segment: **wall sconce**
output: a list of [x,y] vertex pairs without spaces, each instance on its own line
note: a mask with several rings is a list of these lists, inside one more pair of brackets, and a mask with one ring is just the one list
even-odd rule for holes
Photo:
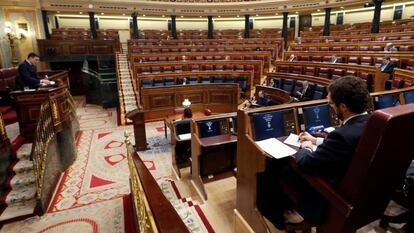
[[190,99],[184,99],[183,103],[182,101],[182,106],[185,108],[189,108],[191,104],[192,103],[188,100]]
[[4,31],[6,35],[9,42],[11,53],[11,61],[13,66],[17,66],[18,62],[19,62],[16,56],[15,47],[15,41],[25,39],[27,35],[27,31],[25,29],[21,28],[13,28],[13,26],[11,22],[6,22],[5,24]]

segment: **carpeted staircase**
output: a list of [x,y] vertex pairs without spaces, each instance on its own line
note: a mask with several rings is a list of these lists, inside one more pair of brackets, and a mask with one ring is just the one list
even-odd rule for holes
[[208,221],[198,204],[190,198],[182,198],[177,187],[176,186],[174,181],[165,179],[166,180],[162,179],[162,180],[158,182],[162,191],[166,197],[171,203],[189,230],[190,232],[197,233],[213,233],[215,232]]
[[17,116],[16,112],[13,108],[12,106],[0,106],[0,111],[2,115],[5,125],[13,124],[13,123],[17,122]]
[[20,136],[13,141],[11,148],[12,152],[12,160],[7,169],[6,180],[2,188],[2,191],[0,199],[0,225],[5,223],[14,221],[32,216],[35,214],[36,199],[35,198],[36,193],[35,178],[33,167],[33,163],[30,159],[32,144],[28,143],[24,144],[24,139]]
[[127,59],[128,48],[126,43],[121,43],[121,49],[122,53],[116,53],[117,58],[117,62],[116,67],[118,71],[118,85],[120,109],[119,113],[120,115],[120,125],[124,125],[132,122],[128,119],[124,116],[129,112],[137,108],[138,98],[134,85],[132,78],[132,73],[129,66],[128,57]]

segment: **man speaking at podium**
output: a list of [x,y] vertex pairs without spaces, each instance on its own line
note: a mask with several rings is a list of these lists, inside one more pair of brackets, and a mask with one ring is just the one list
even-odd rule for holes
[[29,52],[27,59],[20,63],[18,67],[18,75],[16,79],[16,85],[19,89],[23,90],[28,88],[31,89],[36,89],[41,86],[46,86],[50,84],[50,81],[46,79],[40,79],[37,75],[37,68],[36,66],[39,62],[39,57],[40,56],[35,53],[31,52],[30,54]]

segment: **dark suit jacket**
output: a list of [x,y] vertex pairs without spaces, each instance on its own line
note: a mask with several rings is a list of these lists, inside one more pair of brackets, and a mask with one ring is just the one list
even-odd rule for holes
[[[382,72],[390,74],[394,73],[393,72],[394,68],[396,68],[396,63],[391,61],[390,61]],[[381,67],[384,65],[381,65],[380,68],[381,70]]]
[[301,93],[303,94],[301,95],[299,95],[299,100],[302,101],[306,101],[311,100],[313,96],[312,97],[312,92],[310,87],[309,87],[304,91],[303,89]]
[[26,61],[21,62],[18,67],[18,76],[16,79],[16,86],[21,89],[26,86],[33,89],[39,87],[40,85],[40,80],[37,76],[37,70],[36,66],[32,65],[25,60]]
[[366,123],[368,119],[369,115],[362,115],[350,119],[346,124],[332,132],[328,135],[323,144],[319,145],[315,152],[311,152],[306,149],[299,150],[295,155],[296,160],[300,168],[306,172],[320,177],[332,185],[337,185],[345,174],[351,161],[360,138],[365,128]]

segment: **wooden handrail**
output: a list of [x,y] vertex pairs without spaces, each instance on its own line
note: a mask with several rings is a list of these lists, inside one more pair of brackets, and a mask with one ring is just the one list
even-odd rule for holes
[[125,131],[125,141],[127,149],[128,164],[130,172],[130,178],[131,192],[133,200],[135,220],[137,228],[137,232],[148,233],[184,233],[189,231],[172,205],[166,198],[162,192],[156,181],[136,152],[129,139],[129,133]]

